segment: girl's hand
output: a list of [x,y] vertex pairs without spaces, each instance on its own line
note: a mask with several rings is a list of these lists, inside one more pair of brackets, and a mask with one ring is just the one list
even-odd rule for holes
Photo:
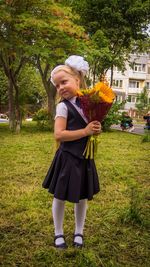
[[93,121],[89,123],[85,128],[86,134],[89,135],[95,135],[100,133],[101,131],[101,123],[98,121]]

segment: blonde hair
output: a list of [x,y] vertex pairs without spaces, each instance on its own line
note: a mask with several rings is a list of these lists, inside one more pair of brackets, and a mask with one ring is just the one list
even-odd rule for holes
[[84,78],[84,76],[82,72],[75,69],[67,65],[59,65],[53,69],[51,73],[51,81],[55,87],[54,76],[54,75],[60,71],[63,71],[75,78],[75,77],[79,79],[80,83],[80,88],[84,89],[88,86],[86,86],[86,82]]
[[[86,81],[85,81],[83,73],[81,71],[77,71],[77,70],[67,65],[59,65],[53,69],[51,73],[51,81],[55,87],[54,76],[54,75],[60,71],[63,71],[75,78],[78,78],[80,82],[80,88],[84,89],[88,86],[86,86]],[[61,98],[57,95],[56,94],[56,99],[55,104],[59,103],[62,99],[63,98]],[[56,147],[56,151],[59,147],[60,145],[60,142],[58,141],[55,142]]]

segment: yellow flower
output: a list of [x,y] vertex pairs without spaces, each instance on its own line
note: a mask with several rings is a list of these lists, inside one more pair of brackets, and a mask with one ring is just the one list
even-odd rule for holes
[[96,93],[96,92],[95,88],[91,88],[90,90],[89,88],[89,94],[91,95]]
[[88,95],[92,97],[92,99],[95,99],[95,101],[98,101],[98,98],[100,98],[99,101],[101,102],[112,103],[115,97],[115,95],[113,91],[106,83],[102,82],[98,82],[93,88],[89,88],[85,89],[77,90],[77,96],[81,96]]
[[[83,106],[82,108],[85,115],[89,121],[94,120],[95,120],[95,118],[100,121],[103,121],[109,110],[115,97],[115,95],[112,89],[104,82],[98,82],[93,88],[89,88],[78,90],[77,91],[77,96],[82,97],[80,98],[81,102],[81,107],[83,103]],[[93,159],[94,157],[94,153],[96,153],[98,140],[96,135],[88,137],[88,141],[83,154],[87,160],[88,157],[89,158]]]
[[77,96],[79,96],[79,97],[84,95],[81,90],[77,90],[76,94],[77,92]]
[[103,82],[99,82],[95,85],[94,89],[95,87],[95,90],[99,92],[99,97],[101,97],[101,98],[104,102],[111,103],[112,103],[115,97],[115,95],[112,89],[104,83]]
[[100,91],[104,85],[104,83],[103,82],[100,82],[96,83],[94,87],[96,91]]
[[101,97],[102,102],[111,103],[112,103],[113,100],[106,95],[102,92],[100,90],[99,95],[100,99]]

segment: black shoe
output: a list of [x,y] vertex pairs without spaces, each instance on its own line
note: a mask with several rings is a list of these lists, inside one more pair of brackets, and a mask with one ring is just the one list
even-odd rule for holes
[[54,246],[57,248],[62,249],[66,249],[67,247],[66,243],[64,242],[60,244],[56,245],[55,240],[56,242],[56,239],[60,238],[64,238],[65,241],[65,239],[64,235],[60,234],[61,235],[56,235],[54,238]]
[[73,246],[77,248],[82,248],[83,246],[83,235],[78,233],[79,234],[74,234],[74,239],[75,241],[75,237],[80,236],[82,239],[82,243],[80,243],[73,241]]

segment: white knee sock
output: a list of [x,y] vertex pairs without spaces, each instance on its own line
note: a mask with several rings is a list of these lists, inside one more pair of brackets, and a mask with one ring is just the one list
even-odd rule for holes
[[[63,234],[63,224],[64,214],[64,210],[65,202],[61,200],[55,198],[53,199],[52,208],[53,219],[54,223],[55,235],[58,235]],[[57,240],[56,238],[55,244],[58,245],[64,242],[64,239],[62,238],[58,238]]]
[[[84,225],[86,216],[87,204],[87,199],[82,199],[84,200],[80,200],[80,202],[75,204],[74,208],[75,216],[75,234],[80,233],[78,234],[83,234]],[[74,241],[82,244],[82,238],[77,236],[78,237],[75,237]]]

